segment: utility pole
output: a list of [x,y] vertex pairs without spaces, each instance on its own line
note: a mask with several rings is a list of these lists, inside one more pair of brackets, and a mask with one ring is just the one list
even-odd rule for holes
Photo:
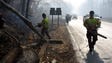
[[56,8],[56,15],[58,15],[58,22],[57,23],[59,27],[59,15],[63,15],[62,14],[61,8]]
[[50,15],[52,15],[52,26],[53,24],[53,15],[57,14],[55,12],[55,8],[50,8]]

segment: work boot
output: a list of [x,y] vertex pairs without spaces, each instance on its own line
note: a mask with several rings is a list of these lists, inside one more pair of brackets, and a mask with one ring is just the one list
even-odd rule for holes
[[94,50],[94,47],[95,43],[93,41],[91,46],[92,50]]
[[92,48],[90,48],[89,50],[90,54],[92,52]]
[[88,51],[92,52],[94,50],[94,46],[92,44],[89,49],[91,49]]

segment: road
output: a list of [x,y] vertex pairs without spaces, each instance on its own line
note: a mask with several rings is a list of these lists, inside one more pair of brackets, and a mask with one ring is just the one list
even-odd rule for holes
[[79,17],[78,20],[74,20],[76,19],[70,21],[69,24],[68,26],[67,24],[67,27],[70,33],[74,49],[76,50],[77,57],[80,62],[81,63],[112,63],[112,32],[111,28],[112,30],[111,26],[112,28],[112,23],[106,22],[107,21],[102,21],[101,27],[98,31],[99,33],[104,35],[108,38],[106,39],[102,38],[98,36],[98,40],[95,46],[95,49],[91,55],[88,51],[89,51],[86,35],[86,30],[84,26],[83,27],[83,22],[81,17]]

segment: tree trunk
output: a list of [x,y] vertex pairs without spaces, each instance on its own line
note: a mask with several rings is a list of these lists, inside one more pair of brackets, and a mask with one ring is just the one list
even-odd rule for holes
[[10,6],[10,5],[6,3],[2,0],[0,0],[0,3],[9,10],[16,14],[17,16],[21,18],[26,25],[33,31],[36,33],[38,34],[36,35],[40,35],[38,36],[42,38],[46,41],[40,33],[35,29],[30,21],[31,20],[29,20],[26,18],[21,14],[14,8]]
[[22,9],[21,12],[24,17],[25,15],[26,9],[25,11],[26,8],[25,3],[26,5],[26,0],[22,0],[22,4],[20,5],[22,5]]
[[25,17],[28,18],[29,14],[29,8],[30,0],[27,0],[26,10],[26,14]]

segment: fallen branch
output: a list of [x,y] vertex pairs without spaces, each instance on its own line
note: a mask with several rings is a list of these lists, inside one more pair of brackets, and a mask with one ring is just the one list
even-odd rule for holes
[[17,38],[6,31],[2,31],[5,33],[10,37],[16,41],[16,47],[19,47],[20,45],[20,43],[18,39]]
[[45,40],[41,34],[35,29],[29,19],[26,18],[21,14],[14,8],[8,4],[6,3],[2,0],[0,0],[0,2],[3,6],[4,4],[4,7],[16,14],[19,18],[21,18],[26,25],[32,30],[34,31],[32,32],[35,32],[38,36],[39,34],[39,37],[43,38]]

